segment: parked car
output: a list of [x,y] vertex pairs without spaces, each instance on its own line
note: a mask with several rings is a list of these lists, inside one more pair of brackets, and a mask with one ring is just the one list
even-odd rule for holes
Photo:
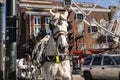
[[101,79],[114,80],[120,80],[120,54],[100,54],[98,55],[93,55],[86,57],[84,61],[83,62],[82,66],[81,67],[81,71],[80,75],[85,78],[85,80]]

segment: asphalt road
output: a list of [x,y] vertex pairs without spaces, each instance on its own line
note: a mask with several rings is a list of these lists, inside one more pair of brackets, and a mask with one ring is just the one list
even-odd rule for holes
[[80,75],[79,73],[74,73],[72,74],[73,80],[84,80]]
[[[80,73],[74,73],[72,74],[73,80],[85,80],[78,74]],[[38,80],[44,80],[40,78],[39,78]]]
[[79,75],[74,75],[76,74],[72,75],[73,76],[73,80],[85,80]]

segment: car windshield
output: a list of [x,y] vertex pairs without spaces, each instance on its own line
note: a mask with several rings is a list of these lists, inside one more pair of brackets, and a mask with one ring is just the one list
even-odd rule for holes
[[113,57],[117,64],[120,64],[120,56],[113,56]]

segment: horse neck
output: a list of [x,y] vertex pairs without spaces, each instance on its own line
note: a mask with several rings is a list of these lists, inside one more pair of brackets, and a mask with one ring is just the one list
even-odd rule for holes
[[46,48],[45,54],[48,55],[56,55],[56,44],[52,36],[49,40],[47,45]]

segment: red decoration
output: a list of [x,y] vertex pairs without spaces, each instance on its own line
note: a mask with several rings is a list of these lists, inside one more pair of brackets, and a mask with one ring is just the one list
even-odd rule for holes
[[98,54],[102,52],[105,52],[105,50],[93,49],[88,49],[88,51],[94,54]]
[[109,48],[97,49],[87,49],[88,51],[94,54],[98,54],[106,51],[109,50],[115,49],[117,47],[113,48]]
[[78,50],[76,51],[75,51],[71,54],[77,54],[78,55],[83,53],[83,50]]

